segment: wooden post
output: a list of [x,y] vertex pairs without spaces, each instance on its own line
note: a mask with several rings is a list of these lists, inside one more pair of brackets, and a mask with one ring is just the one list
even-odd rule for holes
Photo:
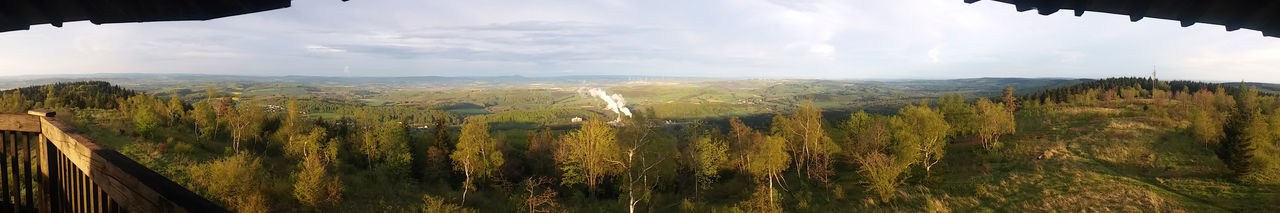
[[[33,145],[39,150],[34,153],[39,157],[35,158],[38,164],[37,168],[38,174],[37,186],[41,187],[39,190],[39,195],[38,204],[32,204],[38,211],[43,213],[54,211],[54,203],[51,191],[56,188],[51,181],[50,171],[50,162],[54,156],[49,155],[47,140],[45,134],[38,134],[37,140]],[[45,110],[32,110],[27,113],[36,117],[53,117],[56,112]]]

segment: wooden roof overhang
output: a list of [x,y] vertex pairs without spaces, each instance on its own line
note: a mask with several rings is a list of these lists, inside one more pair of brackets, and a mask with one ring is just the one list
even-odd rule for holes
[[[1225,26],[1226,31],[1234,31],[1240,29],[1250,29],[1260,31],[1264,36],[1273,37],[1280,37],[1280,0],[993,0],[999,2],[1013,4],[1018,12],[1023,12],[1035,9],[1042,15],[1049,15],[1065,9],[1074,11],[1074,16],[1082,16],[1087,11],[1116,14],[1129,16],[1130,21],[1136,22],[1144,18],[1154,18],[1180,21],[1182,27],[1187,27],[1197,23],[1205,23]],[[963,0],[967,3],[973,3],[980,0]]]

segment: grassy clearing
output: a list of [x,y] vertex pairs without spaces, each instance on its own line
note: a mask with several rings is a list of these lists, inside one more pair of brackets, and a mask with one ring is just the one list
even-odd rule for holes
[[1180,129],[1147,119],[1142,113],[1132,113],[1124,109],[1085,107],[1066,107],[1048,113],[1020,117],[1018,134],[1006,138],[1001,154],[990,153],[964,145],[953,145],[948,151],[948,159],[938,172],[938,181],[923,184],[936,191],[907,199],[921,200],[923,196],[940,197],[949,209],[963,211],[1010,211],[1014,212],[1075,211],[1238,212],[1275,211],[1280,208],[1275,201],[1276,186],[1253,186],[1236,183],[1229,178],[1230,171],[1217,159],[1211,146],[1196,142]]

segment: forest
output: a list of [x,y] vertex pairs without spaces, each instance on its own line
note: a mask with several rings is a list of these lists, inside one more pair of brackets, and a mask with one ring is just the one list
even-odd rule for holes
[[[327,96],[247,95],[234,89],[209,87],[202,91],[161,89],[139,92],[98,81],[59,83],[0,91],[0,112],[24,112],[29,109],[51,109],[85,134],[231,210],[241,212],[819,212],[1117,211],[1280,212],[1280,103],[1275,95],[1252,84],[1162,81],[1146,78],[1110,78],[1097,80],[1038,83],[1036,89],[1018,92],[1012,84],[975,86],[978,92],[925,92],[906,94],[892,86],[860,86],[856,83],[795,85],[770,83],[758,90],[736,90],[713,86],[642,86],[617,89],[634,101],[632,117],[617,115],[572,92],[542,89],[510,89],[380,93],[360,97],[387,100],[386,104]],[[708,85],[759,85],[748,80]]]

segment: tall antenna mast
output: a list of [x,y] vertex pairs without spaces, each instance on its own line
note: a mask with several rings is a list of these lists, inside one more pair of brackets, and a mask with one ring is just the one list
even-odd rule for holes
[[1158,82],[1157,77],[1157,70],[1156,66],[1153,65],[1152,78],[1152,87],[1151,91],[1154,98],[1154,96],[1155,92],[1157,83]]

